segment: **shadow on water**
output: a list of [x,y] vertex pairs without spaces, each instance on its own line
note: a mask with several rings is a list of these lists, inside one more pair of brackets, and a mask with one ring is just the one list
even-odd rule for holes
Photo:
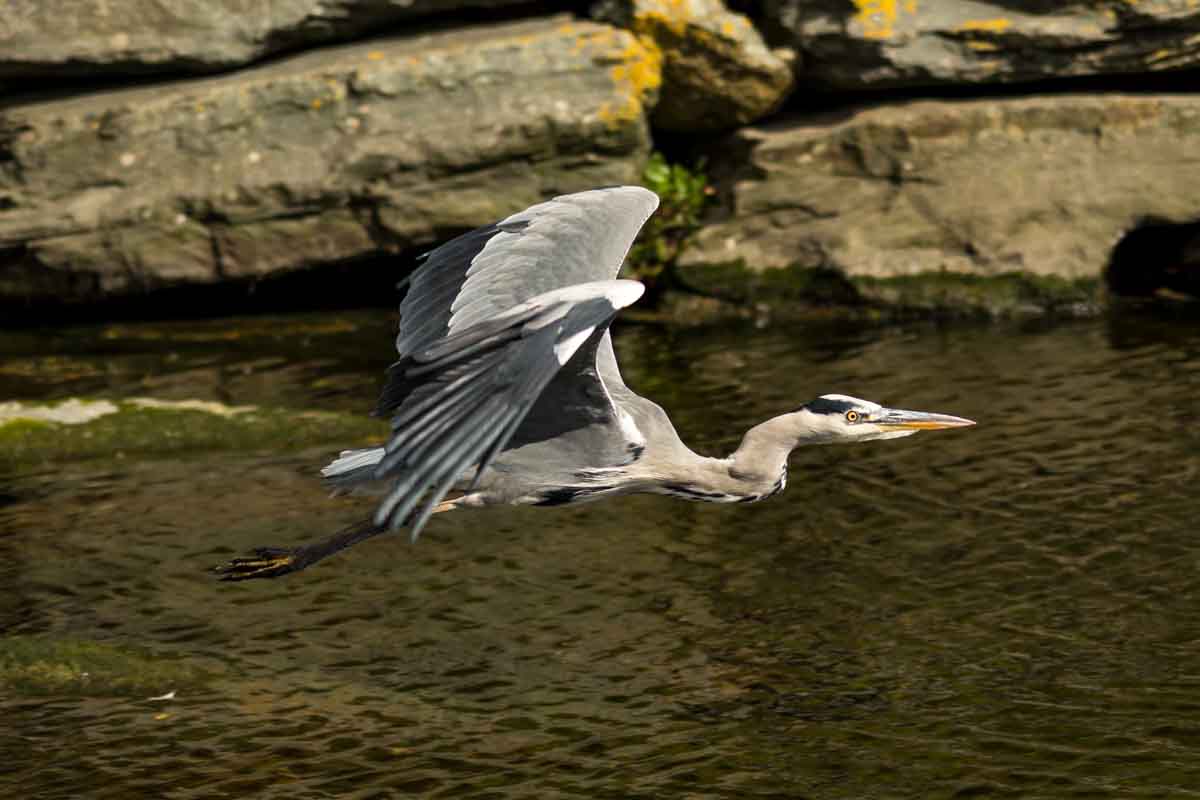
[[[1067,324],[861,329],[804,326],[714,331],[624,327],[616,343],[628,382],[670,409],[686,441],[707,454],[731,450],[746,427],[828,390],[978,419],[977,429],[796,453],[786,493],[756,506],[715,507],[646,496],[573,508],[463,512],[433,520],[419,545],[376,539],[283,582],[219,585],[203,569],[251,546],[314,539],[362,514],[362,500],[326,498],[313,473],[339,444],[200,452],[167,459],[106,458],[47,465],[5,477],[0,514],[0,623],[7,634],[133,647],[186,665],[206,679],[127,696],[102,692],[3,696],[5,785],[33,797],[379,797],[410,793],[433,797],[1108,797],[1185,795],[1200,786],[1200,597],[1196,569],[1200,433],[1194,422],[1200,325],[1116,318]],[[57,335],[51,358],[37,341],[7,337],[0,368],[2,399],[152,396],[344,411],[368,409],[388,358],[386,314],[333,314],[81,329]],[[175,701],[145,701],[176,687]]]

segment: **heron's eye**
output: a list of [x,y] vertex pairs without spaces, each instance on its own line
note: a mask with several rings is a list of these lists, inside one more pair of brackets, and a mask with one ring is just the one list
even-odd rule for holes
[[855,423],[859,421],[860,417],[859,412],[852,410],[848,410],[845,415],[846,420],[850,423]]

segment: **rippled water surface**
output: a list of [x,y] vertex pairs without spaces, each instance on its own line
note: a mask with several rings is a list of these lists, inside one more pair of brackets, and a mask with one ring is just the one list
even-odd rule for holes
[[[285,580],[230,585],[214,582],[205,568],[254,546],[311,540],[360,517],[367,507],[354,499],[329,500],[314,475],[337,444],[144,460],[117,455],[0,475],[0,627],[7,633],[131,646],[210,676],[166,702],[112,695],[0,697],[0,796],[49,798],[350,797],[592,798],[1181,797],[1200,795],[1200,330],[1194,323],[1120,319],[1057,325],[845,330],[804,326],[688,331],[626,326],[616,342],[630,384],[669,407],[684,438],[703,453],[729,451],[749,425],[829,390],[980,420],[976,429],[796,452],[786,493],[758,505],[719,507],[646,496],[573,508],[460,512],[433,519],[419,545],[379,538]],[[56,334],[3,334],[0,399],[145,396],[354,412],[368,408],[390,354],[387,314],[357,313],[88,329]]]

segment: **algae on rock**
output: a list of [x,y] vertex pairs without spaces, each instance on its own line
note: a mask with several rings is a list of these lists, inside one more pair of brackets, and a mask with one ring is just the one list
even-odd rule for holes
[[[33,465],[94,458],[157,457],[186,457],[197,452],[225,450],[290,449],[327,442],[332,445],[375,444],[383,439],[387,428],[382,421],[364,416],[248,406],[232,407],[201,401],[168,402],[149,398],[134,398],[113,402],[102,400],[85,403],[75,400],[41,406],[9,407],[0,420],[0,470],[26,468]],[[103,409],[71,424],[62,424],[61,407]]]
[[911,318],[997,318],[1032,315],[1090,316],[1099,312],[1106,296],[1099,278],[1066,278],[1018,273],[983,275],[947,272],[881,277],[848,275],[834,268],[795,265],[757,270],[748,269],[741,261],[694,265],[681,273],[681,281],[695,292],[730,304],[725,313],[741,310],[783,318],[847,317],[856,319],[886,321]]
[[24,695],[131,696],[142,698],[202,685],[210,676],[180,660],[157,656],[133,649],[94,641],[52,638],[44,636],[0,636],[0,688],[9,693]]

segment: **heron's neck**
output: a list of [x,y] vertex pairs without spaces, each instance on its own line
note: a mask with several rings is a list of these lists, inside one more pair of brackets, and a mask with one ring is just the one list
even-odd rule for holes
[[738,448],[730,457],[730,472],[737,477],[752,480],[775,479],[786,470],[789,455],[795,447],[805,443],[802,437],[797,437],[795,425],[789,414],[773,418],[750,429],[744,436]]

